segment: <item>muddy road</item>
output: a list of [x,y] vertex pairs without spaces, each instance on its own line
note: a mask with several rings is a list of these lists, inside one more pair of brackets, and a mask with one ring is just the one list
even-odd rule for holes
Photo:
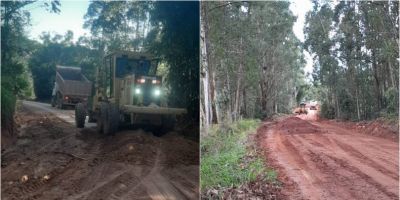
[[360,133],[355,130],[343,128],[339,125],[325,121],[317,121],[312,111],[308,116],[283,118],[274,122],[266,122],[258,130],[258,136],[259,146],[264,149],[268,162],[278,169],[280,176],[280,180],[286,185],[283,189],[284,196],[288,199],[367,199],[381,200],[399,199],[399,143],[395,140],[381,138]]
[[1,192],[2,199],[134,199],[198,199],[199,160],[198,143],[186,138],[175,132],[171,132],[161,137],[154,137],[152,133],[141,129],[120,131],[114,136],[105,136],[97,133],[93,124],[89,128],[79,129],[75,128],[73,120],[73,110],[66,110],[60,111],[45,104],[28,102],[24,102],[17,116],[17,121],[20,126],[17,140],[15,144],[2,150],[1,181],[2,185]]

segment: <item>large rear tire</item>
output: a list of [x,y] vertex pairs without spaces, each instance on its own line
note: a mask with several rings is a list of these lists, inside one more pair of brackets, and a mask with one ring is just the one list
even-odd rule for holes
[[85,123],[86,115],[86,111],[85,107],[82,103],[78,103],[77,105],[76,103],[75,110],[75,120],[77,128],[83,128]]
[[104,134],[109,135],[113,135],[118,131],[119,125],[119,121],[120,115],[119,110],[117,106],[113,104],[107,104],[107,117],[105,121],[104,120],[103,132]]
[[100,105],[99,111],[97,115],[97,130],[99,133],[103,133],[104,127],[104,123],[107,118],[107,116],[108,104],[103,102],[101,102]]

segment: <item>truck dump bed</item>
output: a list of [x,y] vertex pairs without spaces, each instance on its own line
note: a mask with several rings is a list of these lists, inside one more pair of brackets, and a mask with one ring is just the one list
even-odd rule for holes
[[81,73],[81,69],[76,67],[57,66],[56,69],[56,81],[58,85],[59,89],[59,90],[63,95],[87,97],[91,95],[91,82]]

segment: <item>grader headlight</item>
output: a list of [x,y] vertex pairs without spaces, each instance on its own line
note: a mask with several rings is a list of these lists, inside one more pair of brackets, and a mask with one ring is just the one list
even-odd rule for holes
[[141,89],[139,88],[135,88],[135,94],[138,94],[136,95],[141,94]]
[[153,92],[153,93],[155,97],[159,97],[161,94],[161,90],[159,88],[155,88]]

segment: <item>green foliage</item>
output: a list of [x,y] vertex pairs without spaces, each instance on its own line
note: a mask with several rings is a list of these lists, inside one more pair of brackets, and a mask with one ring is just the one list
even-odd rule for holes
[[[34,3],[34,1],[3,1],[1,4],[1,82],[1,122],[2,122],[1,126],[11,132],[13,131],[13,118],[17,97],[29,94],[29,83],[27,80],[27,61],[30,55],[35,48],[34,43],[26,38],[25,28],[30,25],[30,14],[28,11],[24,11],[22,8],[30,4]],[[51,1],[50,4],[46,2],[44,5],[50,12],[59,12],[58,6],[60,5],[59,1]]]
[[95,79],[95,70],[97,65],[101,64],[101,54],[97,51],[81,45],[79,43],[75,44],[72,42],[73,36],[73,31],[69,31],[63,36],[56,35],[52,37],[46,33],[42,34],[43,45],[40,45],[37,50],[33,53],[32,57],[29,61],[29,67],[32,73],[35,94],[38,99],[42,100],[46,100],[51,98],[53,86],[54,86],[56,65],[73,66],[81,67],[83,74],[86,75],[89,80],[94,81]]
[[187,107],[189,112],[194,120],[199,118],[199,59],[199,2],[164,2],[155,2],[154,7],[150,12],[150,19],[154,27],[147,37],[147,47],[149,51],[157,55],[165,60],[169,67],[168,73],[166,77],[166,80],[170,87],[170,91],[169,102],[172,106]]
[[335,110],[334,106],[331,105],[326,102],[323,102],[321,106],[321,108],[320,112],[321,116],[327,119],[333,119],[335,116]]
[[387,113],[390,115],[398,115],[399,109],[399,95],[398,90],[394,88],[391,88],[386,91],[384,96],[385,98]]
[[15,110],[16,98],[15,93],[14,95],[12,91],[9,90],[11,89],[2,84],[1,87],[1,119],[2,127],[4,127],[9,129],[13,126],[11,125],[13,122],[13,115]]
[[202,91],[201,96],[217,96],[209,102],[204,102],[204,106],[212,106],[213,113],[217,113],[220,121],[229,120],[238,116],[254,118],[265,118],[277,112],[289,113],[296,102],[296,96],[301,97],[301,92],[297,94],[300,86],[304,84],[304,74],[303,69],[305,65],[301,43],[294,34],[292,28],[296,19],[289,8],[290,2],[282,1],[250,2],[227,2],[223,4],[219,2],[202,2],[205,15],[203,18],[206,30],[207,56],[208,69],[202,71],[208,71],[209,80],[202,79],[202,85],[209,84],[209,91]]
[[390,97],[398,97],[398,91],[390,88],[399,88],[399,62],[397,61],[398,49],[399,34],[398,29],[398,1],[373,2],[369,1],[342,1],[335,5],[329,2],[322,2],[314,1],[314,9],[306,14],[306,24],[304,29],[305,37],[305,47],[314,57],[314,68],[313,77],[315,85],[320,85],[326,89],[326,95],[321,96],[323,101],[335,108],[335,118],[358,120],[378,118],[382,112],[396,112],[395,105],[396,100]]
[[275,181],[277,176],[275,171],[265,169],[264,161],[259,157],[252,157],[247,155],[247,142],[248,134],[255,131],[259,124],[259,121],[255,120],[242,120],[228,126],[211,131],[209,135],[203,138],[201,144],[201,180],[200,184],[202,191],[211,188],[237,186],[244,183],[255,180],[259,176],[268,180]]

